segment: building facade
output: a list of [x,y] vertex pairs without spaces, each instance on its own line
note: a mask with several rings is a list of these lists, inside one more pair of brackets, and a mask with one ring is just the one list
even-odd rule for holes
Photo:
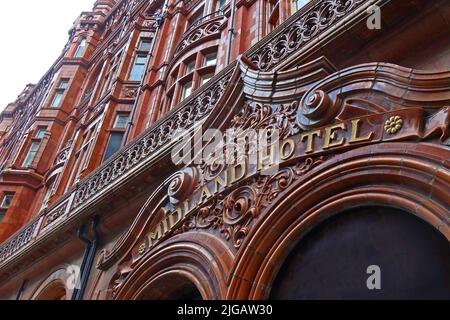
[[[450,298],[450,2],[446,0],[164,0],[97,0],[91,12],[83,12],[69,31],[69,40],[60,57],[36,85],[30,85],[0,114],[0,299],[205,299]],[[224,161],[221,153],[233,149],[231,161]],[[271,142],[252,150],[252,140]],[[214,128],[222,140],[204,134]],[[374,276],[381,274],[381,287]]]

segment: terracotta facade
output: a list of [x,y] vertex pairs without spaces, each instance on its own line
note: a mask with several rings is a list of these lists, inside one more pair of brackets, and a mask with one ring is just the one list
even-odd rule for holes
[[[383,218],[384,232],[410,232],[414,243],[429,243],[434,250],[416,250],[418,261],[428,260],[430,270],[448,270],[428,281],[433,297],[449,297],[450,213],[450,3],[446,0],[324,0],[298,1],[278,0],[183,1],[97,0],[91,12],[83,12],[69,32],[69,40],[61,55],[37,85],[30,85],[0,114],[0,211],[0,299],[239,299],[304,298],[299,292],[317,292],[305,298],[360,297],[356,288],[328,297],[318,283],[286,283],[288,272],[301,272],[309,279],[307,265],[330,255],[314,256],[315,245],[331,245],[326,233],[315,232],[337,217],[350,217],[339,225],[356,221],[355,209]],[[194,133],[213,128],[221,131],[267,129],[280,133],[278,168],[268,173],[262,159],[253,164],[245,158],[227,165],[212,155],[202,163],[172,161],[172,150],[182,140],[193,149],[198,142]],[[385,256],[391,254],[382,238],[391,239],[392,248],[410,250],[396,238],[376,231],[367,247],[384,244]],[[418,287],[389,292],[383,297],[416,297]],[[367,22],[377,18],[375,9],[380,8],[381,28],[370,29]],[[366,226],[368,240],[378,224],[369,220],[354,225]],[[347,267],[352,269],[365,255],[356,253]],[[399,264],[386,262],[386,269],[407,265],[408,258]],[[410,277],[419,277],[423,267],[419,262]],[[347,245],[355,252],[361,250],[356,239]],[[330,235],[340,230],[337,224],[326,227]],[[413,222],[395,218],[402,214]],[[298,257],[317,257],[309,262]],[[431,259],[424,252],[436,252]]]

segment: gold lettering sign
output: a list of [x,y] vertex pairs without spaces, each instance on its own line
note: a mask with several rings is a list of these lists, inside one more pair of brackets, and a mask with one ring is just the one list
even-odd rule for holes
[[[278,155],[282,166],[284,162],[294,159],[300,159],[303,157],[310,157],[312,153],[319,153],[359,143],[366,143],[371,141],[375,135],[373,131],[365,130],[367,133],[360,137],[360,131],[364,124],[363,119],[355,119],[350,121],[335,124],[316,130],[302,133],[297,136],[290,137],[280,142],[279,146],[279,150],[275,150],[274,146],[270,146],[269,154],[257,158],[258,162],[256,166],[251,166],[245,161],[228,167],[211,181],[200,187],[196,193],[182,203],[179,207],[173,208],[159,224],[146,236],[147,248],[143,248],[144,244],[139,247],[139,253],[143,254],[147,250],[152,247],[168,233],[179,226],[187,215],[207,202],[216,195],[222,192],[233,185],[251,176],[259,173],[264,170],[268,163],[271,165],[276,160]],[[371,124],[365,126],[368,127],[372,128]]]

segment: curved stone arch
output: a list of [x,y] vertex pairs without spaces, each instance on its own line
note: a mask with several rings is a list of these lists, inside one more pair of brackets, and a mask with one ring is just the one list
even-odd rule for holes
[[389,143],[383,145],[364,147],[339,155],[317,167],[295,184],[281,197],[268,208],[265,215],[261,216],[236,259],[233,269],[227,299],[267,299],[274,281],[283,263],[294,246],[312,229],[328,218],[352,208],[368,206],[389,206],[401,209],[418,217],[432,225],[450,241],[450,201],[446,192],[450,186],[450,163],[441,159],[450,159],[450,150],[431,145],[408,143]]
[[68,279],[69,274],[67,273],[65,268],[61,267],[51,273],[48,277],[43,280],[40,284],[34,291],[30,299],[33,300],[55,300],[55,290],[58,293],[62,293],[64,290],[66,300],[70,299],[72,291],[67,288],[66,283]]
[[[195,285],[203,299],[224,299],[226,296],[228,279],[234,258],[234,254],[225,241],[208,232],[197,231],[180,234],[157,246],[144,257],[140,261],[127,276],[116,293],[112,298],[120,300],[129,299],[141,299],[148,291],[152,291],[151,297],[155,299],[162,297],[162,293],[155,288],[166,279],[177,277]],[[111,282],[113,284],[115,280],[113,278]]]

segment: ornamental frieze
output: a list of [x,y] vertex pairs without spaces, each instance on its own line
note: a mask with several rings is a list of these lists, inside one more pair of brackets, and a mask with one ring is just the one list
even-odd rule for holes
[[[310,168],[323,161],[322,157],[362,145],[392,141],[425,139],[436,131],[436,123],[427,121],[424,109],[412,108],[347,120],[314,130],[290,136],[279,143],[279,149],[274,151],[269,157],[272,162],[266,163],[259,157],[256,164],[251,164],[248,160],[234,165],[224,166],[217,176],[209,174],[208,178],[198,178],[202,171],[193,167],[177,173],[170,183],[168,191],[169,203],[162,209],[163,217],[159,223],[149,231],[138,247],[140,256],[168,237],[194,229],[218,229],[238,249],[248,231],[250,221],[258,216],[265,202],[281,192],[280,181],[284,188],[288,187],[294,178],[305,172],[305,168]],[[287,170],[283,169],[268,178],[259,174],[275,164],[281,168],[293,162],[298,166]],[[277,183],[276,191],[266,199],[267,190],[264,186],[266,180]],[[401,120],[402,126],[393,135],[390,124],[393,119]],[[449,119],[449,106],[440,111],[443,126]],[[237,188],[225,197],[221,193]],[[200,186],[199,181],[205,182]]]
[[[223,238],[234,250],[239,250],[244,243],[256,220],[263,218],[265,208],[271,204],[282,194],[311,171],[337,154],[366,145],[385,142],[425,140],[436,135],[442,139],[448,136],[449,113],[450,107],[443,107],[437,113],[430,117],[423,108],[408,108],[347,119],[308,131],[304,131],[284,137],[278,145],[278,150],[272,150],[269,156],[272,162],[259,158],[256,163],[251,163],[248,156],[244,161],[233,164],[224,164],[210,163],[183,169],[165,182],[149,200],[141,213],[148,216],[147,221],[127,256],[120,264],[119,270],[113,280],[112,292],[117,292],[128,275],[143,257],[155,251],[161,243],[180,234],[196,230],[205,230]],[[98,268],[107,269],[111,264],[113,255],[105,251],[98,262]],[[264,173],[273,166],[278,168],[271,174]]]
[[257,66],[259,70],[268,71],[297,51],[302,47],[313,41],[317,41],[317,36],[332,26],[336,28],[336,23],[358,9],[373,4],[373,2],[362,0],[327,0],[318,2],[307,11],[301,10],[296,14],[288,25],[284,28],[271,40],[264,44],[249,55],[249,59]]
[[[448,144],[450,116],[448,102],[448,74],[429,74],[423,79],[424,73],[388,64],[370,64],[358,66],[335,72],[325,59],[321,58],[308,64],[307,68],[298,68],[293,72],[277,72],[278,83],[274,85],[269,72],[253,72],[243,59],[240,65],[245,99],[240,106],[235,106],[234,115],[222,121],[228,121],[222,128],[225,137],[227,128],[240,129],[244,135],[251,130],[270,130],[279,132],[280,141],[267,157],[257,159],[256,163],[246,156],[233,163],[216,162],[217,158],[204,158],[206,162],[196,165],[189,165],[168,179],[157,188],[137,217],[133,228],[109,251],[103,251],[98,262],[98,268],[105,270],[118,262],[118,270],[111,283],[113,292],[118,292],[126,278],[140,262],[155,253],[165,242],[182,234],[202,230],[221,238],[236,252],[241,249],[256,222],[264,218],[265,210],[292,186],[301,183],[306,177],[335,156],[366,145],[405,141],[430,141],[443,144]],[[278,90],[270,94],[265,94],[270,86]],[[258,76],[268,80],[257,83]],[[420,94],[428,90],[428,96]],[[298,95],[292,93],[297,88]]]

